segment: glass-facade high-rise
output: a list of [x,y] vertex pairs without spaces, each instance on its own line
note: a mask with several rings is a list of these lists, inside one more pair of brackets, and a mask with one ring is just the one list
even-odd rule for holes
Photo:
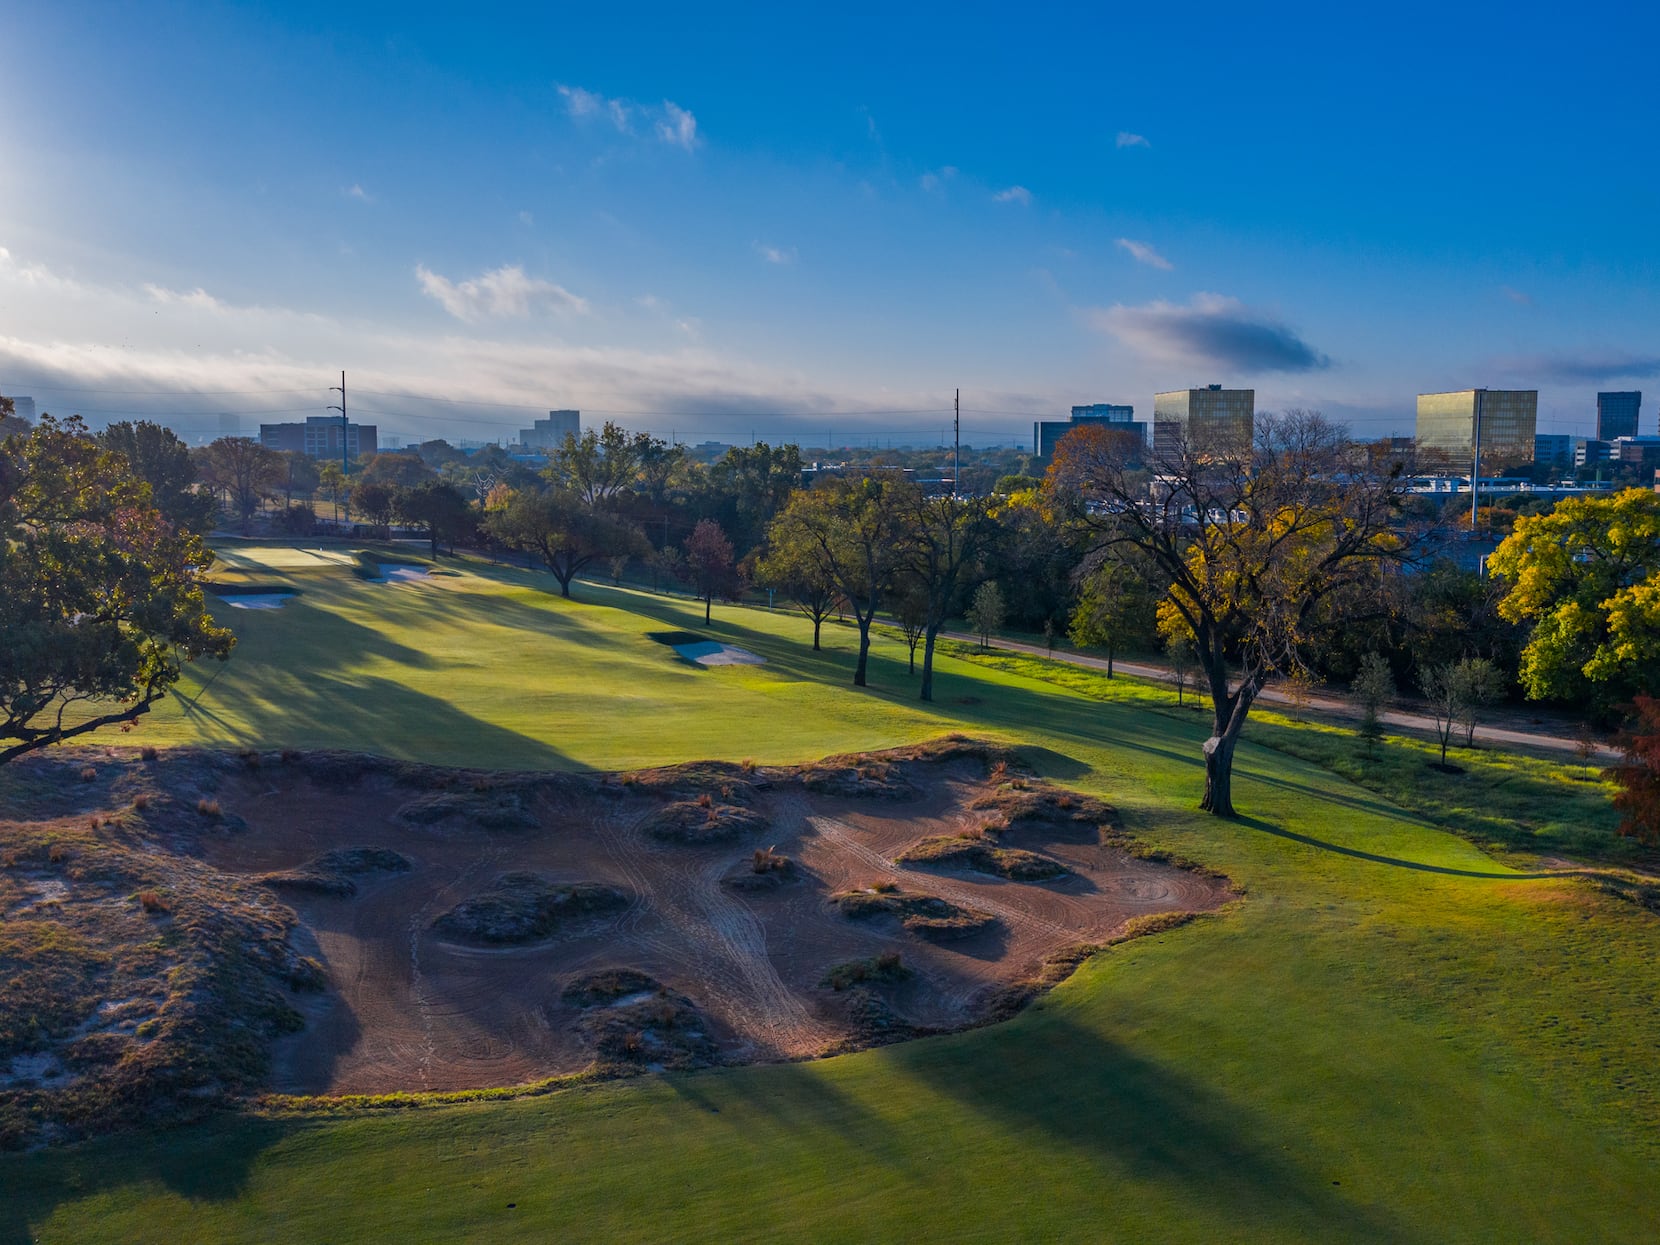
[[1157,393],[1154,400],[1154,452],[1158,457],[1176,452],[1184,437],[1193,449],[1224,448],[1239,452],[1248,447],[1254,434],[1254,389],[1226,389],[1218,384],[1205,387]]
[[1132,405],[1122,404],[1097,403],[1086,405],[1076,405],[1071,408],[1071,418],[1067,421],[1034,421],[1033,454],[1038,458],[1049,458],[1064,435],[1079,427],[1097,425],[1125,434],[1127,447],[1139,453],[1145,445],[1146,425],[1133,419],[1134,409]]
[[1472,463],[1478,427],[1481,447],[1479,470],[1483,475],[1531,461],[1534,454],[1537,422],[1537,390],[1496,390],[1476,389],[1418,395],[1416,436],[1421,453],[1443,459],[1447,468],[1468,470]]
[[1638,428],[1642,396],[1641,391],[1610,391],[1597,393],[1597,440],[1611,441],[1623,436],[1636,436],[1640,432]]

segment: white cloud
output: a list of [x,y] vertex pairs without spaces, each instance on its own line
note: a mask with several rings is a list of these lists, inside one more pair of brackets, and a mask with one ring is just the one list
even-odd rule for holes
[[944,166],[937,171],[927,171],[920,177],[919,182],[924,191],[934,191],[939,189],[947,182],[954,178],[959,170],[954,166]]
[[1127,238],[1116,239],[1116,245],[1128,252],[1137,262],[1163,270],[1170,270],[1174,267],[1171,262],[1161,255],[1151,244]]
[[534,226],[534,215],[528,210],[521,210],[518,214],[518,219],[520,223],[526,226]]
[[633,119],[637,115],[651,126],[651,133],[662,142],[691,152],[701,143],[696,119],[692,112],[668,100],[655,107],[620,98],[611,98],[578,86],[559,84],[557,90],[565,102],[567,114],[576,120],[586,122],[596,120],[608,122],[620,133],[634,134]]
[[1235,298],[1201,292],[1185,306],[1158,300],[1145,305],[1090,309],[1084,314],[1093,326],[1113,336],[1142,356],[1162,362],[1202,366],[1242,373],[1315,371],[1330,367],[1331,360],[1288,327],[1263,311],[1248,307]]
[[424,294],[438,301],[453,317],[470,323],[486,317],[526,317],[534,311],[584,315],[590,311],[587,302],[556,283],[528,276],[520,265],[506,265],[461,282],[453,282],[419,264],[415,271]]
[[1015,185],[993,195],[994,201],[1001,203],[1018,203],[1024,206],[1029,206],[1032,201],[1032,194],[1026,187]]
[[663,300],[654,294],[647,293],[637,297],[635,301],[638,305],[647,310],[655,312],[661,312],[666,310],[667,306]]
[[1148,139],[1141,135],[1126,131],[1118,131],[1115,145],[1120,149],[1130,147],[1151,147]]
[[678,146],[687,151],[693,151],[698,144],[697,123],[693,114],[670,101],[665,100],[663,104],[663,118],[657,122],[656,133],[661,140],[672,145]]
[[797,254],[796,249],[792,247],[786,248],[758,241],[753,244],[756,253],[770,264],[784,266],[792,264],[796,258]]
[[222,313],[231,310],[224,303],[200,287],[187,291],[177,291],[153,284],[147,283],[142,287],[152,301],[169,306],[177,306]]
[[358,183],[354,183],[349,187],[343,189],[342,193],[344,197],[367,203],[373,202],[373,196]]

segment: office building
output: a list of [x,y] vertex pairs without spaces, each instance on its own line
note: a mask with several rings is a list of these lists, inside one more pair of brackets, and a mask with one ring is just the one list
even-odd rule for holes
[[31,396],[12,396],[15,416],[32,424],[36,419],[36,402]]
[[1081,426],[1103,426],[1113,431],[1123,433],[1132,448],[1144,448],[1146,441],[1146,423],[1133,420],[1134,410],[1132,405],[1098,403],[1071,407],[1071,419],[1064,421],[1034,421],[1033,455],[1045,459],[1051,456],[1062,438],[1068,433]]
[[1440,458],[1448,469],[1468,471],[1472,465],[1477,438],[1480,443],[1479,473],[1488,475],[1530,461],[1534,453],[1537,421],[1537,391],[1473,389],[1417,395],[1417,439],[1420,451],[1427,457]]
[[1597,393],[1597,440],[1612,442],[1619,438],[1640,435],[1639,422],[1642,391],[1613,391]]
[[1577,444],[1574,454],[1574,463],[1575,467],[1595,466],[1609,461],[1612,447],[1610,443],[1597,439],[1585,439]]
[[352,460],[374,456],[378,451],[378,426],[346,423],[343,430],[340,418],[326,416],[309,416],[303,423],[261,424],[259,440],[267,448],[288,452],[298,452],[320,460],[339,460],[342,456],[342,432],[345,437],[345,457]]
[[528,449],[545,451],[560,448],[567,436],[580,436],[580,412],[576,410],[551,410],[547,418],[534,421],[533,426],[520,432],[520,444]]
[[1577,448],[1585,439],[1568,434],[1536,434],[1534,441],[1534,462],[1540,466],[1558,470],[1569,470],[1575,466]]
[[1660,467],[1660,436],[1621,436],[1611,443],[1609,460],[1624,465],[1636,465],[1640,467]]
[[1215,449],[1243,452],[1250,446],[1254,433],[1254,389],[1226,389],[1216,383],[1205,387],[1158,393],[1154,397],[1153,442],[1155,455],[1160,456],[1177,452],[1183,443],[1195,449]]

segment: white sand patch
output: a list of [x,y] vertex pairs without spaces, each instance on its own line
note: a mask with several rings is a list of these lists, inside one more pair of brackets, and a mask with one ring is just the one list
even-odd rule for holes
[[391,563],[379,563],[378,567],[380,574],[376,582],[418,582],[430,578],[432,573],[430,568],[411,564]]
[[233,608],[255,610],[273,610],[281,608],[297,594],[289,591],[231,594],[219,593],[219,597]]
[[679,655],[697,664],[705,666],[755,665],[766,664],[766,658],[744,649],[714,641],[704,641],[673,646]]

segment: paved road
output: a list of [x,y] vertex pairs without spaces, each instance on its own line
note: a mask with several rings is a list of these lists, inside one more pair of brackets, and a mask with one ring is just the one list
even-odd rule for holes
[[[1478,725],[1475,734],[1477,740],[1491,744],[1519,746],[1574,753],[1581,745],[1576,738],[1506,725]],[[1051,653],[1042,645],[999,638],[992,647],[1043,657],[1086,668],[1105,671],[1108,665],[1105,659],[1063,650]],[[1385,725],[1434,737],[1436,728],[1432,717],[1406,710],[1390,710],[1381,715]],[[1305,703],[1304,712],[1352,721],[1358,718],[1353,706],[1344,700],[1328,696],[1313,696]],[[1114,660],[1113,671],[1157,682],[1174,683],[1172,671],[1167,667],[1139,662]],[[1258,700],[1284,705],[1290,704],[1290,698],[1271,684],[1261,694]],[[1613,747],[1599,744],[1595,762],[1606,764],[1620,759],[1621,753]],[[978,644],[978,635],[958,632],[941,632],[948,638],[972,644]],[[1455,732],[1455,739],[1462,740],[1462,730]]]

